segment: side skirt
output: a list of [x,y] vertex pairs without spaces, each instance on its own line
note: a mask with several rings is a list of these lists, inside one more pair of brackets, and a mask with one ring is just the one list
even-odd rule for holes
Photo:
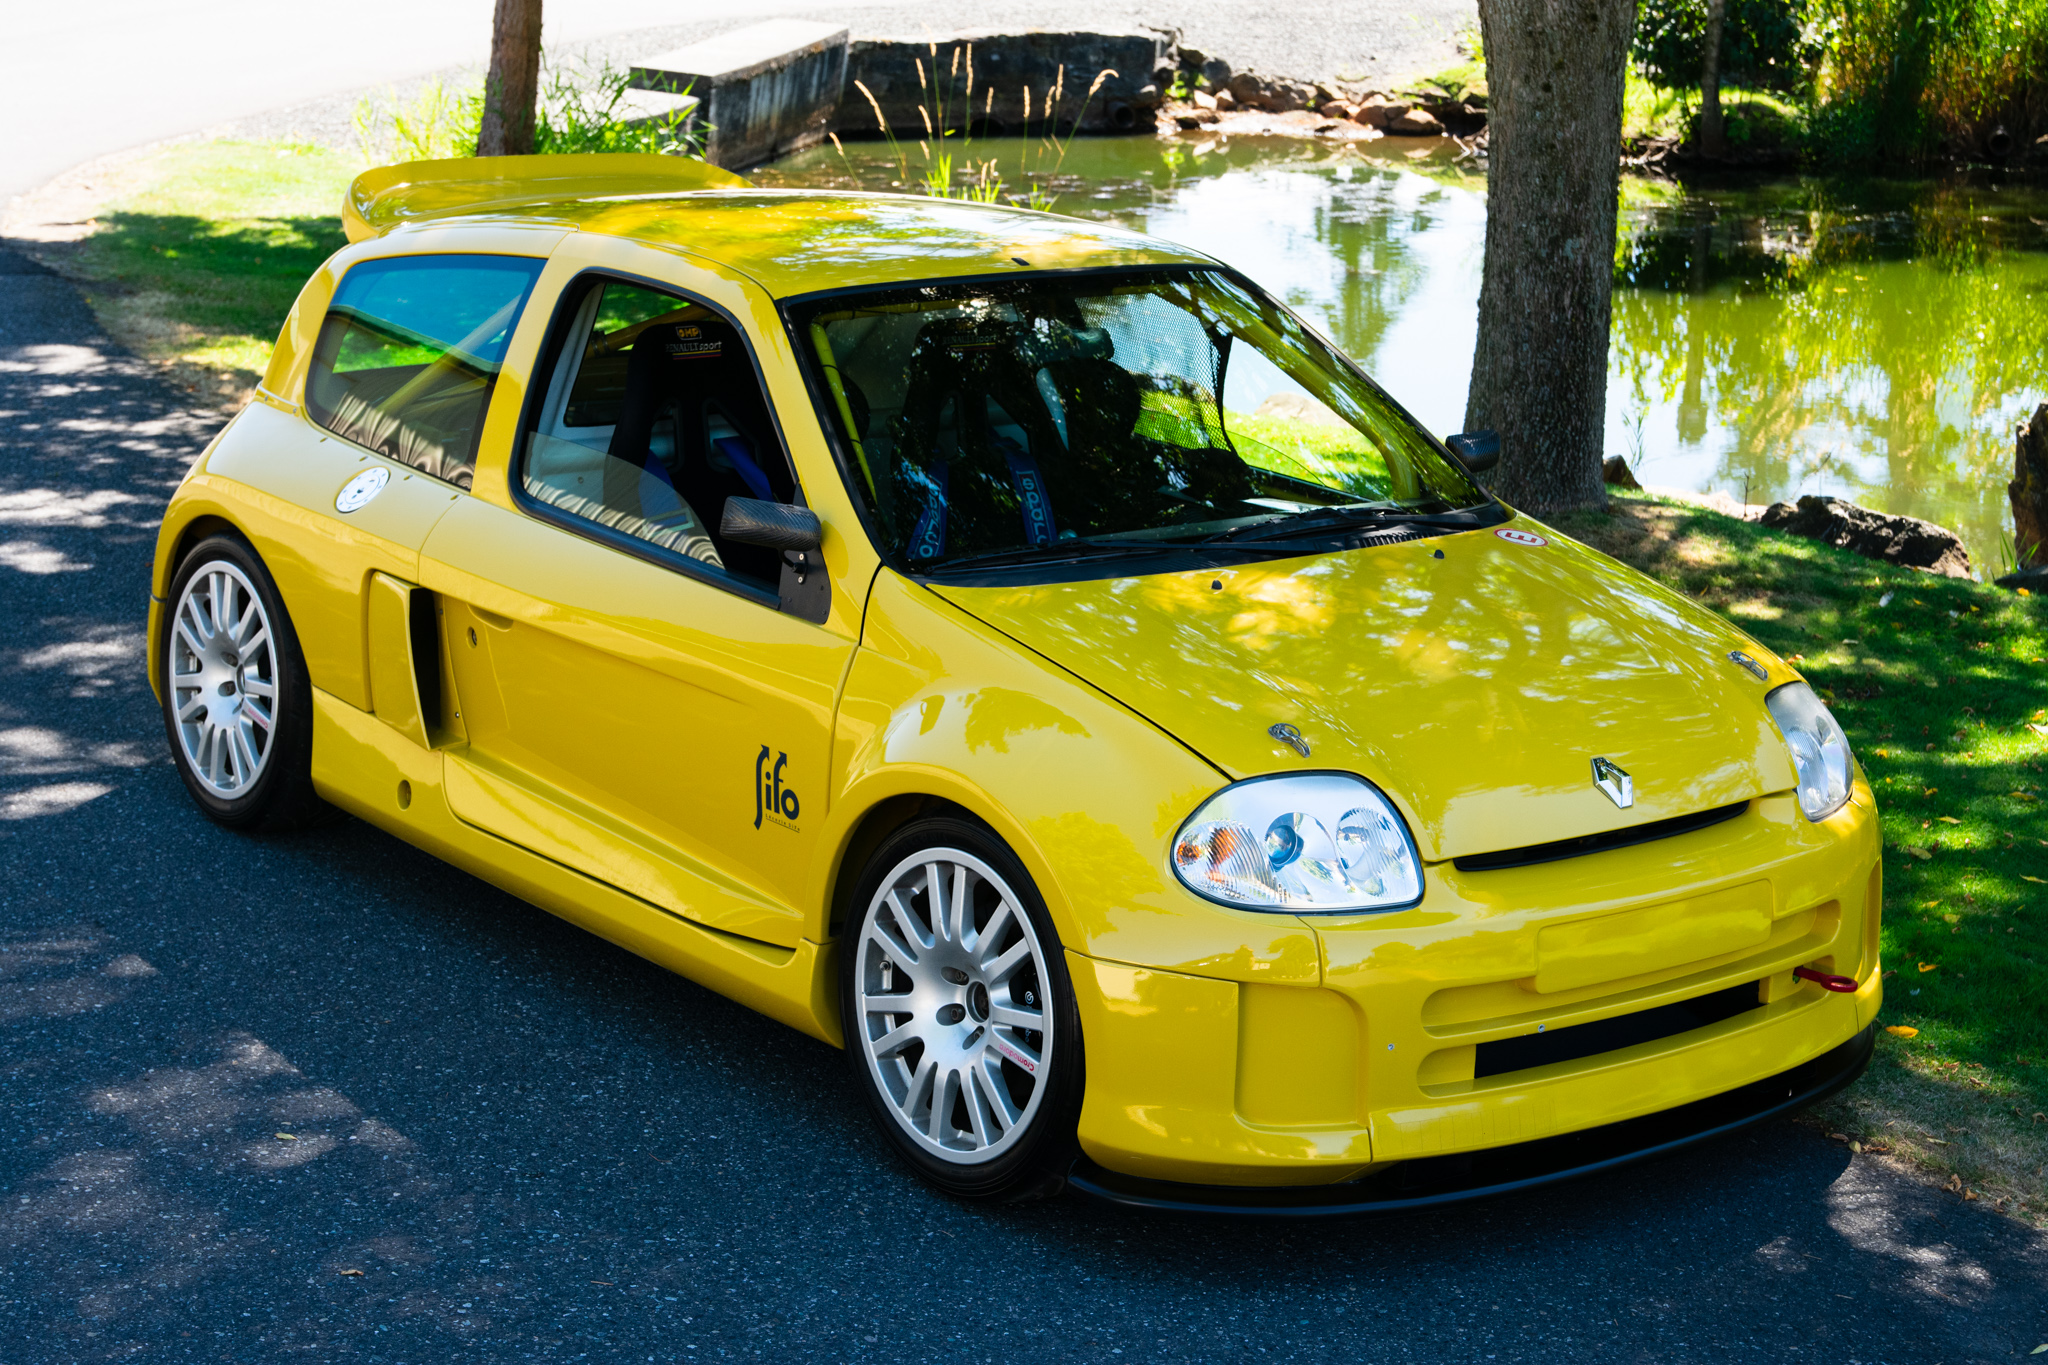
[[312,775],[316,791],[330,803],[515,896],[748,1007],[832,1045],[842,1046],[830,945],[803,939],[791,950],[698,925],[456,819],[444,797],[442,752],[416,745],[381,720],[315,688]]

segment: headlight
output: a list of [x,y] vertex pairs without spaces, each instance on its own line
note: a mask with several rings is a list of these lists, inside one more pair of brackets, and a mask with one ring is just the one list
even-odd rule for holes
[[1186,822],[1173,843],[1172,860],[1179,879],[1197,894],[1226,904],[1288,912],[1334,912],[1401,908],[1421,899],[1420,862],[1401,816],[1375,787],[1356,776],[1328,773],[1257,778],[1234,784],[1208,799]]
[[1820,821],[1837,811],[1849,800],[1853,778],[1853,761],[1845,732],[1808,684],[1802,682],[1783,685],[1767,695],[1766,705],[1790,746],[1794,758],[1800,807],[1811,821]]

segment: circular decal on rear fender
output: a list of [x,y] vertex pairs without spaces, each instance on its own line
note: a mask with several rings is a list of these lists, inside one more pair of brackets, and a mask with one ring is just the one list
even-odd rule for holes
[[1513,528],[1499,528],[1494,532],[1497,537],[1515,544],[1534,547],[1542,547],[1547,545],[1547,539],[1537,534]]
[[375,498],[389,482],[390,472],[388,468],[378,466],[361,472],[346,483],[337,496],[335,502],[337,512],[346,514],[355,512]]

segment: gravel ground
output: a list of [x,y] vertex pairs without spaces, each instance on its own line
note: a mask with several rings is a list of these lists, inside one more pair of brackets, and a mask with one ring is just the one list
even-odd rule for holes
[[[172,7],[135,0],[72,0],[11,23],[0,49],[0,204],[83,161],[188,133],[294,136],[352,146],[350,113],[366,91],[410,90],[427,77],[474,73],[488,56],[490,0],[354,0],[338,22],[333,9],[250,0],[189,0]],[[677,9],[663,0],[551,0],[546,9],[550,50],[565,57],[587,52],[625,62],[774,16],[813,18],[848,26],[856,36],[940,37],[976,28],[1121,30],[1149,27],[1180,30],[1186,42],[1241,68],[1314,79],[1346,74],[1382,83],[1439,68],[1455,56],[1455,34],[1477,24],[1476,0],[1164,0],[1157,4],[1123,0],[939,0],[923,5],[852,0],[822,7],[799,0],[698,0],[684,25],[665,22]]]
[[290,840],[232,836],[197,815],[168,764],[140,653],[150,547],[163,498],[215,427],[105,340],[69,285],[0,250],[0,576],[6,607],[0,690],[0,1358],[13,1365],[111,1361],[990,1361],[1822,1361],[1929,1365],[2012,1360],[2048,1338],[2048,1239],[1783,1123],[1599,1181],[1426,1217],[1306,1227],[1136,1217],[1072,1197],[1016,1209],[964,1208],[929,1194],[894,1163],[844,1076],[842,1056],[507,897],[351,819]]
[[[1478,23],[1474,0],[1354,0],[1340,5],[1329,0],[1281,0],[1260,6],[1254,22],[1242,0],[1172,0],[1168,4],[1078,3],[1074,0],[941,0],[925,6],[828,7],[764,11],[848,25],[856,37],[939,38],[970,29],[1123,31],[1162,30],[1177,34],[1179,42],[1226,61],[1234,68],[1315,81],[1336,76],[1379,84],[1440,69],[1458,60],[1458,35]],[[350,117],[363,91],[354,91],[235,122],[233,132],[241,136],[294,136],[346,146],[352,135]],[[638,30],[566,46],[565,55],[585,60],[608,60],[619,66],[755,22],[757,15]],[[470,74],[474,67],[454,67],[393,87],[403,93],[428,80]]]

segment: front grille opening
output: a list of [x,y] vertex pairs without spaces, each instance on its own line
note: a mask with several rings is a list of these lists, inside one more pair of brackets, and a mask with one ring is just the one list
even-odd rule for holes
[[1453,864],[1459,871],[1486,871],[1533,865],[1639,844],[1700,830],[1733,818],[1747,810],[1749,802],[1745,800],[1728,806],[1572,839],[1454,858]]
[[1598,1055],[1642,1043],[1664,1039],[1737,1016],[1761,1005],[1758,983],[1750,982],[1680,1002],[1593,1022],[1479,1044],[1475,1048],[1475,1079]]

